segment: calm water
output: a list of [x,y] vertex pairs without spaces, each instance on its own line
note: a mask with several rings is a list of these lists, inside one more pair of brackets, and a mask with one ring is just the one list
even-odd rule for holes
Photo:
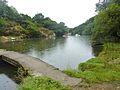
[[6,49],[9,50],[15,51],[27,54],[32,56],[35,57],[39,58],[44,61],[58,68],[64,70],[62,69],[71,68],[75,68],[77,67],[79,63],[83,62],[93,57],[91,43],[90,43],[88,38],[84,36],[77,37],[71,36],[67,38],[50,39],[37,39],[29,40],[25,40],[21,42],[14,42],[0,43],[0,48]]
[[18,90],[18,86],[15,81],[15,76],[16,74],[15,70],[16,72],[16,68],[4,62],[0,61],[0,90]]
[[0,74],[0,90],[18,90],[18,85],[6,75],[4,74]]

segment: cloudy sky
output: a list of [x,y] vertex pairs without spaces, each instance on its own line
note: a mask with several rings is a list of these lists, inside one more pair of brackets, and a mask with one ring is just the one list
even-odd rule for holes
[[95,11],[95,4],[100,0],[7,0],[9,5],[12,6],[13,6],[17,9],[19,13],[22,13],[27,14],[32,17],[37,13],[44,13],[42,14],[46,16],[44,17],[49,17],[54,20],[58,22],[62,22],[61,21],[65,22],[65,24],[69,27],[73,27],[77,26],[96,14]]

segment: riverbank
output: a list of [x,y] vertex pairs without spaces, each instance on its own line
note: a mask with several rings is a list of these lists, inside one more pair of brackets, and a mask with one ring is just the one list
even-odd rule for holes
[[18,41],[22,41],[23,40],[22,36],[0,36],[0,42],[5,42]]
[[[37,81],[39,81],[39,78],[45,77],[47,77],[51,78],[51,81],[49,82],[50,79],[47,79],[49,80],[44,82],[43,81],[43,85],[45,83],[46,85],[47,81],[48,83],[53,82],[55,81],[55,80],[60,82],[59,85],[60,87],[60,84],[62,88],[62,84],[63,85],[67,86],[68,85],[72,87],[73,86],[74,86],[78,85],[81,81],[81,79],[74,78],[70,77],[59,70],[53,66],[42,61],[42,60],[26,55],[11,51],[4,51],[6,52],[1,52],[0,54],[2,62],[3,61],[10,64],[11,65],[16,67],[17,74],[16,76],[19,77],[16,79],[21,80],[25,79],[23,78],[29,75],[32,76],[34,76],[32,77],[32,81],[33,83],[34,79],[36,79],[35,77],[39,77]],[[39,82],[37,83],[35,84],[42,84]],[[42,79],[45,80],[43,79],[47,80],[45,78]],[[52,84],[54,85],[54,83],[50,83]],[[40,88],[42,88],[41,86]]]
[[[90,89],[95,90],[119,90],[120,88],[120,54],[119,56],[120,50],[120,44],[118,43],[105,43],[104,46],[103,50],[98,56],[98,57],[91,59],[84,63],[79,64],[79,68],[76,70],[65,70],[64,72],[69,75],[73,77],[82,78],[82,84],[81,82],[78,86],[72,87],[70,87],[74,90],[92,90]],[[31,88],[31,90],[33,90],[33,88],[40,88],[36,86],[32,86],[32,84],[36,83],[36,85],[43,87],[43,90],[45,90],[45,88],[48,88],[43,85],[49,84],[47,85],[52,85],[48,87],[50,88],[56,87],[57,84],[54,86],[54,84],[57,82],[53,81],[55,80],[49,82],[47,78],[45,78],[37,77],[39,78],[31,77],[31,79],[28,79],[29,77],[23,81],[20,88]],[[56,90],[62,90],[60,89],[66,86],[61,86]],[[67,86],[65,90],[72,90],[68,87]],[[51,82],[56,82],[52,84]],[[42,78],[42,82],[41,80]],[[31,82],[32,81],[34,82]]]
[[1,52],[5,51],[5,49],[0,49],[0,53]]
[[120,58],[120,43],[107,43],[103,45],[105,46],[104,47],[101,53],[95,58],[93,58],[84,63],[79,64],[79,66],[77,70],[71,70],[73,69],[65,70],[64,72],[69,75],[73,77],[81,78],[83,79],[83,83],[80,85],[84,86],[91,87],[89,86],[97,83],[98,85],[102,85],[103,83],[107,83],[106,85],[110,84],[115,87],[115,88],[115,90],[117,90],[116,88],[120,89],[119,85],[120,86]]
[[55,39],[57,37],[51,35],[51,36],[46,37],[48,36],[44,37],[34,38],[26,38],[22,36],[0,36],[0,42],[5,43],[6,42],[19,41],[27,40],[34,39],[44,39],[42,38],[47,39]]

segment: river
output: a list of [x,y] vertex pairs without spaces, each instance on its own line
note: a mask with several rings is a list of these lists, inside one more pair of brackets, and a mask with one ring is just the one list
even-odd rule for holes
[[18,85],[15,81],[16,70],[18,70],[16,68],[2,61],[0,61],[0,90],[18,90]]
[[87,61],[89,59],[94,57],[94,55],[92,53],[92,49],[90,41],[88,37],[84,36],[74,37],[76,36],[70,36],[66,38],[47,39],[38,39],[26,40],[19,42],[8,42],[0,43],[0,48],[4,49],[9,50],[20,52],[31,56],[36,57],[56,67],[62,70],[69,68],[77,68],[78,64]]
[[[91,44],[89,38],[90,37],[82,36],[78,37],[70,36],[66,38],[47,39],[37,39],[25,40],[18,42],[0,42],[0,48],[12,51],[16,51],[22,53],[35,57],[36,57],[58,68],[61,70],[68,69],[66,68],[71,68],[76,69],[80,62],[81,63],[87,61],[89,59],[94,57],[94,55],[92,53],[92,49]],[[16,69],[12,66],[8,64],[3,63],[5,62],[0,62],[0,90],[16,90],[18,89],[18,85],[15,82],[15,77],[13,77],[17,74],[15,73]]]

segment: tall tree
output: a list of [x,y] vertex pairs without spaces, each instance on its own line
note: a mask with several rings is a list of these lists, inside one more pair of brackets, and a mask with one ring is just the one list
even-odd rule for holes
[[106,9],[100,12],[99,13],[96,17],[95,22],[95,28],[93,36],[93,39],[99,41],[119,41],[120,39],[120,5],[118,4],[112,3],[114,4],[109,5]]
[[43,26],[44,27],[54,31],[56,35],[56,36],[60,36],[64,35],[65,32],[68,32],[68,27],[64,25],[66,24],[63,22],[57,23],[57,22],[52,20],[48,17],[45,18],[43,14],[41,13],[38,14],[36,14],[33,18],[34,22],[37,22],[38,24]]
[[38,23],[42,23],[42,20],[44,20],[44,15],[41,13],[37,13],[39,14],[36,14],[33,18],[34,21]]

